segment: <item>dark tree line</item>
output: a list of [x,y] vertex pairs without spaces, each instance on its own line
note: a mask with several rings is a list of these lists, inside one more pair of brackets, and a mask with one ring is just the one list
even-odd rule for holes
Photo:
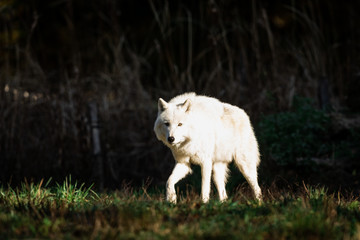
[[[26,177],[36,179],[52,177],[60,179],[69,174],[86,182],[100,182],[106,187],[119,186],[124,180],[139,184],[150,178],[155,183],[163,183],[172,167],[173,161],[169,152],[156,140],[152,131],[152,125],[156,115],[156,99],[161,96],[166,99],[185,91],[192,91],[213,96],[241,107],[248,111],[255,124],[259,121],[261,116],[291,109],[295,95],[313,99],[317,107],[341,114],[341,121],[348,121],[347,114],[351,113],[353,127],[358,127],[356,117],[360,109],[359,89],[360,55],[359,3],[355,1],[271,1],[263,0],[241,1],[232,0],[210,1],[107,0],[103,1],[75,1],[7,0],[0,3],[0,181],[17,183]],[[97,105],[100,128],[101,150],[101,174],[93,155],[94,143],[89,106]]]

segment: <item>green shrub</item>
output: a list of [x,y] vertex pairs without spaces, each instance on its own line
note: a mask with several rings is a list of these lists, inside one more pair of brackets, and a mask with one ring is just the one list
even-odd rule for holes
[[331,145],[327,144],[329,136],[328,134],[330,127],[330,119],[326,113],[313,107],[313,104],[311,100],[305,98],[295,97],[292,111],[264,116],[260,122],[258,131],[259,141],[264,154],[271,158],[279,165],[297,165],[297,160],[301,159],[305,164],[311,157],[320,157],[328,154],[331,150]]

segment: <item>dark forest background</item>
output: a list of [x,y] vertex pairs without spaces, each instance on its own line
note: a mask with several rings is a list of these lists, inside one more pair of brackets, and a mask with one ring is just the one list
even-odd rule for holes
[[309,181],[313,183],[359,190],[360,102],[360,1],[312,0],[254,0],[250,1],[226,0],[195,1],[125,0],[77,0],[44,1],[40,0],[0,0],[0,184],[17,184],[25,178],[35,180],[51,178],[61,181],[66,175],[87,183],[93,183],[99,188],[119,188],[125,182],[134,185],[149,184],[160,185],[164,184],[174,164],[170,151],[157,140],[152,130],[157,111],[157,99],[161,97],[167,100],[180,93],[191,91],[212,96],[245,109],[252,119],[260,144],[262,159],[260,170],[260,183],[268,185],[279,179],[286,183]]

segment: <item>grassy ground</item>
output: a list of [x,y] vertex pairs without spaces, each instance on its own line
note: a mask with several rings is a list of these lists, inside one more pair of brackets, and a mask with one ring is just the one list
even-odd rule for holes
[[246,190],[244,195],[239,192],[234,194],[232,199],[224,203],[213,200],[207,204],[202,204],[194,191],[183,192],[178,205],[169,204],[163,200],[164,195],[161,191],[149,193],[145,187],[137,190],[125,187],[120,191],[98,194],[89,187],[75,183],[71,183],[71,179],[67,179],[64,183],[49,187],[48,183],[25,183],[20,187],[16,188],[4,187],[0,188],[0,239],[28,238],[35,239],[45,238],[56,239],[360,239],[360,203],[357,197],[350,194],[346,197],[339,193],[329,193],[323,188],[315,188],[304,185],[299,187],[298,191],[283,191],[272,187],[264,189],[265,199],[261,204],[250,199]]

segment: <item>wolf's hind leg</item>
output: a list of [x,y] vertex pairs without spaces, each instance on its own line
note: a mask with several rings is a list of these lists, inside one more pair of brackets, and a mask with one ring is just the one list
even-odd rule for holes
[[249,184],[253,191],[256,199],[260,201],[261,201],[262,197],[261,190],[258,184],[257,173],[257,168],[258,156],[257,154],[244,156],[243,154],[239,154],[235,160],[235,162],[237,166]]

